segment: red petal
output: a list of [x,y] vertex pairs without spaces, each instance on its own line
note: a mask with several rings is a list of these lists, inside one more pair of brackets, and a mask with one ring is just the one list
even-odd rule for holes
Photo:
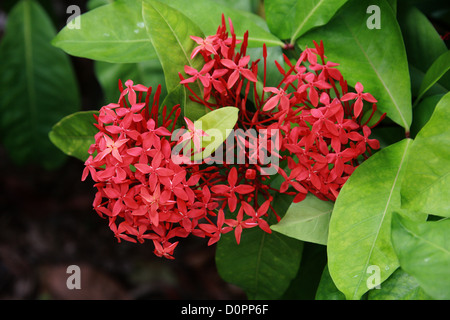
[[234,190],[238,193],[241,194],[247,194],[253,191],[254,191],[254,187],[249,185],[237,185]]

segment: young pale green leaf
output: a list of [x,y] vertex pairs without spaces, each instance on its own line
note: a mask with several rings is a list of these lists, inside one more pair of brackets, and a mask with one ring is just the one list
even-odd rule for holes
[[201,143],[201,147],[206,149],[202,153],[202,158],[205,158],[211,155],[225,140],[231,132],[235,125],[238,119],[239,109],[234,107],[223,107],[209,112],[194,122],[194,126],[196,130],[202,130],[208,135],[202,137]]
[[448,187],[450,184],[450,130],[448,125],[450,121],[450,93],[447,93],[438,103],[431,118],[423,128],[418,133],[411,147],[411,155],[408,161],[407,168],[401,189],[402,203],[402,207],[413,211],[424,212],[440,216],[450,217],[450,190]]
[[[231,18],[237,39],[242,40],[245,32],[249,31],[248,43],[249,47],[260,47],[265,43],[267,47],[274,46],[283,46],[284,44],[274,35],[269,32],[264,19],[252,13],[234,9],[230,7],[214,1],[208,0],[187,1],[183,0],[164,0],[164,3],[174,8],[183,13],[199,26],[205,35],[213,35],[217,32],[217,27],[221,24],[222,14],[224,14],[226,19]],[[195,34],[191,35],[200,36]]]
[[94,137],[98,130],[93,124],[95,121],[93,114],[98,114],[98,111],[82,111],[67,116],[57,123],[49,133],[49,137],[53,144],[66,154],[74,157],[84,162],[89,156],[88,151],[89,147],[95,142]]
[[402,269],[415,278],[426,293],[436,299],[442,299],[446,300],[450,299],[450,232],[450,220],[422,222],[412,221],[395,213],[392,220],[392,242],[400,263]]
[[4,36],[0,44],[0,122],[1,140],[13,161],[18,164],[29,162],[40,164],[49,169],[61,165],[66,157],[49,141],[48,134],[54,124],[66,115],[77,111],[80,107],[79,94],[74,71],[66,54],[50,44],[51,39],[55,36],[56,32],[49,17],[36,1],[27,0],[19,2],[10,12]]
[[402,269],[398,268],[392,275],[377,288],[375,288],[369,292],[368,300],[428,300],[432,299],[429,295],[428,296],[422,288],[421,288],[416,280]]
[[[202,59],[199,55],[191,61],[190,56],[196,44],[189,36],[192,35],[202,37],[203,33],[196,24],[192,22],[189,18],[179,11],[161,2],[147,0],[143,2],[143,15],[146,25],[148,34],[153,44],[163,68],[168,92],[174,91],[180,82],[179,73],[182,73],[184,77],[188,76],[183,72],[185,64],[195,69],[200,70],[203,64]],[[206,107],[194,102],[189,99],[185,99],[185,103],[183,107],[183,115],[194,121],[209,111]],[[196,82],[190,84],[191,89],[200,96],[204,94],[198,79]],[[186,96],[188,96],[187,89],[183,89]]]
[[391,215],[392,211],[400,208],[400,187],[412,139],[406,139],[379,151],[359,166],[343,187],[337,199],[332,213],[329,227],[328,248],[328,264],[330,273],[338,289],[343,292],[348,299],[359,299],[369,288],[367,281],[370,276],[369,267],[375,265],[381,270],[380,281],[387,279],[398,266],[398,261],[392,247],[390,239]]
[[447,51],[438,58],[433,63],[427,71],[422,81],[417,98],[415,104],[419,101],[422,97],[441,77],[445,75],[450,68],[450,51]]
[[52,44],[72,55],[91,59],[113,63],[134,63],[156,58],[156,53],[147,34],[142,16],[142,0],[121,0],[105,5],[99,7],[80,16],[80,29],[74,28],[64,27],[53,40]]
[[332,210],[333,210],[333,202],[325,201],[319,199],[312,194],[308,194],[306,198],[302,201],[297,203],[292,203],[289,207],[284,217],[280,221],[280,222],[271,226],[272,230],[276,231],[299,240],[326,245],[328,236],[328,228]]
[[[388,117],[408,131],[412,120],[411,96],[410,83],[407,59],[401,33],[396,18],[387,2],[383,0],[370,1],[366,0],[350,0],[327,25],[311,31],[299,38],[297,42],[302,48],[313,46],[313,40],[318,41],[323,40],[326,55],[330,61],[339,63],[339,70],[350,85],[354,85],[358,82],[362,83],[366,92],[370,92],[378,101],[377,106],[380,111],[386,112]],[[367,25],[367,21],[372,15],[365,13],[370,5],[375,5],[379,7],[380,29],[370,29]]]
[[[280,298],[289,286],[291,280],[295,278],[300,264],[303,242],[297,240],[274,232],[269,234],[256,227],[251,229],[244,229],[240,244],[237,246],[233,231],[224,235],[218,243],[216,253],[216,263],[219,274],[226,281],[235,284],[245,291],[249,299],[276,299]],[[292,197],[281,194],[272,202],[278,214],[284,212],[292,201]],[[274,219],[269,219],[270,224]]]

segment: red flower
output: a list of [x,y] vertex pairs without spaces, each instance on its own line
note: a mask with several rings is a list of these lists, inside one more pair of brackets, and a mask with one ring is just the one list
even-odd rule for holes
[[254,187],[249,185],[241,184],[243,185],[236,185],[238,177],[236,167],[233,167],[228,174],[228,181],[229,185],[216,185],[211,187],[211,191],[217,194],[226,194],[228,198],[228,203],[229,209],[233,212],[235,211],[237,203],[237,198],[235,193],[242,194],[247,194],[254,191]]
[[248,219],[244,221],[243,218],[244,209],[241,205],[241,207],[238,212],[236,219],[225,219],[225,223],[230,226],[234,228],[235,232],[235,236],[237,244],[240,244],[241,235],[244,228],[250,228],[254,227],[258,224],[251,219]]
[[222,65],[232,70],[234,70],[230,76],[227,84],[228,88],[231,88],[235,84],[238,79],[240,74],[244,77],[250,81],[255,82],[257,82],[257,79],[255,75],[251,70],[247,69],[247,64],[248,64],[250,60],[250,56],[246,56],[239,59],[238,64],[237,64],[233,61],[229,59],[222,59],[221,62]]
[[347,93],[343,96],[342,96],[340,100],[343,101],[347,101],[351,100],[356,99],[356,102],[354,104],[354,113],[355,117],[358,117],[361,113],[363,106],[363,100],[373,103],[375,103],[378,101],[369,93],[363,93],[364,88],[362,84],[358,81],[355,86],[357,93]]

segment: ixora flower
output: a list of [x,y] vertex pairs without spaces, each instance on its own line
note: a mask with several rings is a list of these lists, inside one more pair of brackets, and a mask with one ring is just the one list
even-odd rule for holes
[[[160,86],[152,96],[152,88],[134,84],[130,79],[119,86],[121,92],[118,102],[103,106],[95,118],[98,131],[90,148],[82,176],[83,181],[90,175],[97,190],[92,207],[100,217],[107,219],[108,225],[118,241],[153,242],[155,255],[171,259],[180,239],[191,235],[208,238],[208,246],[218,242],[223,234],[233,231],[237,244],[243,241],[244,229],[257,227],[270,234],[269,217],[273,215],[279,222],[280,214],[274,209],[273,198],[278,193],[289,194],[294,202],[302,201],[309,192],[326,201],[335,201],[343,185],[358,165],[380,147],[378,140],[370,138],[371,128],[367,124],[376,112],[376,99],[358,82],[355,87],[357,93],[349,92],[347,83],[339,72],[337,63],[326,61],[322,42],[304,50],[295,64],[285,57],[286,68],[275,62],[283,78],[276,87],[266,86],[267,49],[263,46],[263,67],[262,82],[258,82],[258,60],[254,61],[246,54],[248,31],[239,42],[229,20],[230,33],[223,15],[222,22],[215,34],[202,39],[193,34],[191,38],[197,44],[190,58],[201,56],[204,62],[200,71],[188,66],[183,69],[189,77],[185,78],[180,74],[180,81],[191,93],[190,99],[212,110],[232,106],[240,109],[234,130],[254,130],[272,138],[263,144],[247,140],[239,135],[231,137],[237,141],[230,148],[238,148],[248,162],[241,164],[228,163],[212,164],[205,159],[199,162],[175,162],[172,158],[175,148],[181,146],[191,148],[191,154],[202,152],[202,138],[209,134],[195,128],[193,120],[184,117],[185,134],[175,134],[182,121],[180,105],[159,107]],[[280,186],[272,185],[274,175],[268,175],[265,166],[269,155],[280,160],[273,166],[275,175],[284,178]],[[199,96],[189,86],[195,82],[203,88],[203,95]],[[236,154],[234,150],[227,150],[227,154]],[[371,112],[368,118],[362,116],[367,112]],[[174,136],[181,140],[172,141]]]

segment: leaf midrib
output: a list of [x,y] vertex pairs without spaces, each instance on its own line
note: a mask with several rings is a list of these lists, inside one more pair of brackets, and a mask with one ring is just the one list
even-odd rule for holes
[[446,250],[445,248],[440,246],[435,243],[428,240],[415,233],[411,230],[406,227],[401,221],[398,221],[399,225],[409,234],[415,238],[433,247],[447,255],[450,255],[450,251]]
[[367,256],[367,259],[359,277],[358,283],[353,294],[353,299],[358,298],[358,289],[360,288],[364,273],[366,272],[373,251],[375,247],[375,243],[377,242],[381,228],[389,207],[394,190],[398,181],[399,175],[401,171],[405,161],[406,156],[408,152],[409,146],[412,141],[408,139],[397,171],[387,200],[386,205],[382,213],[382,217],[377,230],[369,252]]
[[303,21],[294,32],[291,38],[291,44],[294,44],[296,39],[299,32],[310,18],[317,10],[323,2],[325,0],[320,0],[316,5],[309,13],[304,19]]

